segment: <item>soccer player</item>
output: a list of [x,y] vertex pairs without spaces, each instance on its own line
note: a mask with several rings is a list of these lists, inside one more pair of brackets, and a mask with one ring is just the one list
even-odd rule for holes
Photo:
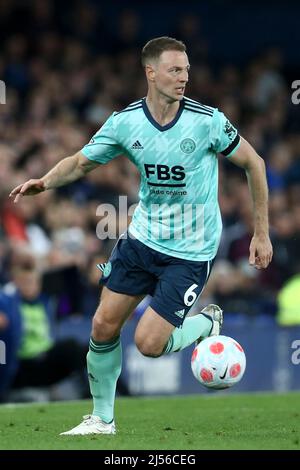
[[221,233],[221,218],[218,203],[218,152],[246,171],[254,208],[254,232],[250,247],[249,263],[259,269],[267,267],[272,257],[272,248],[268,232],[268,195],[264,162],[219,110],[185,97],[190,67],[185,45],[180,41],[167,37],[160,37],[150,41],[143,47],[142,60],[148,84],[148,96],[131,104],[119,112],[114,112],[92,139],[81,151],[61,161],[41,179],[33,179],[15,188],[11,193],[16,203],[22,196],[31,195],[67,184],[121,154],[125,154],[139,169],[141,176],[140,199],[127,233],[120,237],[107,264],[103,268],[103,290],[100,304],[94,315],[87,363],[90,386],[94,407],[91,415],[86,416],[78,426],[62,434],[68,435],[115,434],[114,409],[116,383],[121,371],[121,353],[120,332],[129,315],[147,293],[152,295],[152,300],[138,323],[135,334],[135,342],[140,352],[146,356],[155,357],[181,350],[205,337],[220,333],[223,319],[221,307],[210,305],[192,317],[184,318],[205,286],[217,251]]

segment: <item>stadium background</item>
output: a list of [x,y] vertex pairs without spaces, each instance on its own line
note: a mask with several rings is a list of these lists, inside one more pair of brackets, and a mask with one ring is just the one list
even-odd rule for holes
[[[119,195],[127,195],[129,205],[137,201],[139,177],[134,167],[124,158],[119,158],[72,185],[31,198],[25,198],[16,207],[7,199],[11,188],[28,179],[40,177],[61,158],[75,152],[85,144],[113,110],[118,110],[145,94],[146,85],[139,59],[141,46],[153,36],[170,35],[186,42],[192,69],[187,95],[222,110],[265,160],[270,191],[270,218],[274,260],[266,271],[256,271],[248,266],[248,247],[252,229],[251,206],[245,176],[240,170],[220,159],[220,199],[224,228],[219,254],[208,286],[201,300],[202,305],[212,301],[221,304],[225,312],[225,333],[234,337],[245,346],[249,366],[244,379],[235,390],[287,390],[300,388],[299,365],[292,363],[293,342],[300,338],[300,203],[300,106],[292,103],[292,81],[299,79],[299,6],[294,2],[271,2],[235,2],[231,1],[189,2],[183,7],[181,2],[114,2],[80,1],[63,4],[57,1],[15,1],[0,2],[0,79],[6,83],[6,104],[0,104],[0,283],[2,290],[7,288],[14,265],[35,261],[44,278],[43,290],[55,303],[52,327],[56,338],[71,334],[86,345],[91,321],[99,296],[97,263],[106,260],[115,240],[97,240],[96,229],[99,219],[95,212],[100,203],[111,203],[118,209]],[[143,309],[142,305],[135,313],[124,332],[124,378],[132,394],[203,392],[193,378],[189,369],[190,350],[156,361],[142,357],[132,345],[132,330]],[[77,397],[73,387],[67,382],[55,395],[65,399]],[[127,225],[127,213],[122,213],[118,219],[120,232]],[[6,369],[8,365],[0,365],[0,376]],[[0,336],[6,336],[3,325]],[[11,360],[7,346],[7,362]]]

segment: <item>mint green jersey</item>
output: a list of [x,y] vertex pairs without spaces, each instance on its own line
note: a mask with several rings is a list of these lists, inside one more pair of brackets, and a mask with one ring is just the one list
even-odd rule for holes
[[190,99],[184,98],[173,121],[164,126],[159,125],[153,118],[148,109],[145,98],[131,104],[122,111],[114,113],[81,151],[88,159],[103,164],[121,154],[126,155],[139,169],[141,176],[141,182],[139,194],[140,201],[134,213],[129,229],[129,233],[146,245],[160,252],[179,258],[197,261],[206,261],[215,258],[221,236],[222,224],[218,200],[218,165],[217,154],[221,153],[227,157],[231,156],[239,146],[240,138],[237,131],[219,109],[207,106]]

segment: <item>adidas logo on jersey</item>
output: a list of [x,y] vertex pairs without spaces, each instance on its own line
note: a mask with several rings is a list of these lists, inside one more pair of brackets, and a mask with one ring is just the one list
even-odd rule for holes
[[137,149],[142,149],[144,148],[139,141],[138,139],[132,146],[131,148],[134,149],[139,150]]

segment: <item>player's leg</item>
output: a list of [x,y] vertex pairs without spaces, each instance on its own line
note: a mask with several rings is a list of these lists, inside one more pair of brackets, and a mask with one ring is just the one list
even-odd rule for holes
[[161,356],[171,335],[175,328],[172,324],[156,312],[150,307],[148,307],[139,321],[135,333],[135,342],[137,347],[142,354],[149,357],[157,357]]
[[101,418],[104,422],[108,423],[113,420],[113,413],[116,385],[118,379],[121,372],[122,353],[121,349],[120,334],[121,329],[128,317],[144,296],[134,296],[117,293],[110,290],[105,286],[102,293],[101,301],[93,319],[92,331],[90,341],[89,351],[87,356],[88,374],[91,392],[93,397],[94,406],[92,414]]
[[223,314],[222,310],[218,305],[210,304],[200,312],[192,316],[185,319],[181,327],[175,328],[167,343],[163,352],[165,354],[182,350],[194,343],[198,343],[203,339],[209,336],[215,335],[219,335],[221,331],[223,322]]
[[207,313],[201,312],[195,316],[186,318],[181,328],[176,327],[156,312],[150,306],[146,311],[140,320],[135,333],[135,342],[140,352],[144,355],[150,357],[158,357],[164,354],[181,350],[189,346],[193,343],[198,341],[199,337],[204,338],[211,335],[213,328],[216,332],[213,334],[219,334],[221,326],[221,318],[222,312],[219,306],[211,305],[204,308],[205,312],[209,310],[213,313],[214,319],[213,321]]
[[115,434],[115,427],[113,419],[116,385],[118,379],[121,371],[122,355],[120,339],[120,332],[123,325],[130,314],[135,308],[144,296],[134,296],[117,293],[112,291],[104,286],[99,306],[94,316],[89,351],[87,355],[87,362],[89,383],[94,405],[92,415],[85,416],[83,422],[69,431],[60,434],[63,435],[108,434]]
[[149,263],[147,251],[140,253],[140,249],[144,250],[144,245],[135,243],[122,236],[114,249],[108,263],[98,266],[103,273],[101,283],[105,285],[103,290],[100,304],[94,317],[89,352],[87,357],[89,381],[94,403],[93,414],[85,419],[83,423],[66,434],[114,433],[113,411],[115,398],[116,383],[120,374],[122,357],[121,353],[120,332],[123,325],[129,315],[146,294],[152,290],[154,277],[143,269],[142,262]]
[[138,347],[143,354],[156,357],[162,354],[181,350],[195,342],[212,334],[220,334],[223,319],[222,311],[218,306],[210,305],[192,317],[184,318],[203,289],[208,278],[211,266],[211,262],[203,262],[199,263],[176,260],[171,260],[170,264],[164,269],[150,305],[140,321],[136,331],[135,339]]

